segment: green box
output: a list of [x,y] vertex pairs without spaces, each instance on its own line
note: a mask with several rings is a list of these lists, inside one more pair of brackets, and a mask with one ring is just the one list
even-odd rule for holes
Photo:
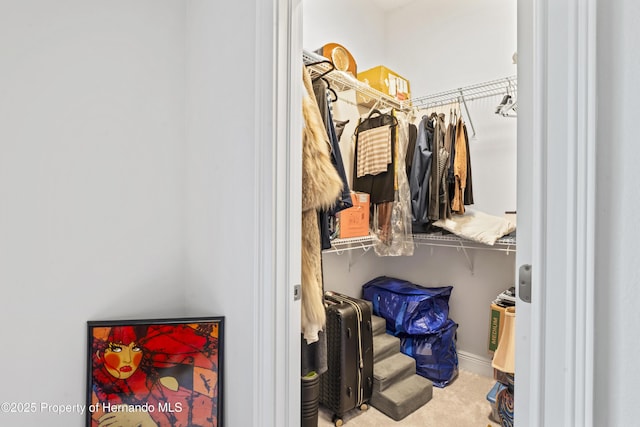
[[494,351],[497,349],[500,338],[500,334],[502,333],[504,323],[504,319],[505,307],[498,306],[497,304],[491,304],[490,328],[489,331],[489,351]]

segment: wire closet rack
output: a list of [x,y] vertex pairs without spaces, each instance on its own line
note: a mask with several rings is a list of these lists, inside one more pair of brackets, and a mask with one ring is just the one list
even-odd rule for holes
[[313,52],[303,51],[303,62],[311,73],[312,78],[318,76],[325,74],[327,78],[335,88],[341,91],[348,90],[355,90],[363,102],[382,108],[391,108],[402,111],[407,111],[411,109],[409,101],[400,101],[381,92],[360,81],[355,77],[348,73],[335,69],[330,65],[330,61],[326,58]]
[[[454,248],[463,254],[468,268],[472,275],[474,274],[474,259],[469,255],[468,250],[486,250],[503,252],[507,255],[515,253],[517,244],[515,235],[508,235],[497,239],[493,246],[473,241],[451,234],[430,233],[428,234],[412,234],[413,245],[418,246],[443,247]],[[355,250],[363,250],[366,254],[375,244],[375,238],[371,235],[366,236],[341,239],[336,239],[332,241],[332,247],[322,251],[326,254],[333,253],[340,255],[347,253],[351,256],[351,252]],[[350,268],[352,264],[350,261]]]
[[512,100],[509,110],[513,115],[517,110],[517,76],[511,76],[436,93],[414,98],[404,101],[397,100],[371,87],[350,74],[339,70],[335,70],[328,59],[320,55],[304,50],[303,55],[303,61],[314,77],[323,75],[340,90],[354,89],[359,94],[360,98],[374,108],[393,108],[400,111],[412,111],[430,109],[453,104],[457,104],[464,108],[468,122],[471,128],[473,137],[477,135],[467,103],[468,102],[489,97],[510,95]]
[[[476,132],[467,103],[471,101],[496,96],[508,96],[509,101],[508,108],[504,110],[501,109],[507,101],[505,97],[495,113],[502,113],[503,116],[516,117],[511,115],[517,111],[517,76],[510,76],[503,78],[446,91],[412,99],[412,104],[415,109],[429,109],[454,104],[461,105],[464,109],[470,126],[472,131],[472,136],[476,137]],[[512,114],[506,114],[505,111],[510,111]]]
[[412,105],[417,108],[426,109],[461,102],[471,101],[488,97],[508,94],[515,98],[517,95],[517,76],[510,76],[499,79],[450,90],[412,99]]

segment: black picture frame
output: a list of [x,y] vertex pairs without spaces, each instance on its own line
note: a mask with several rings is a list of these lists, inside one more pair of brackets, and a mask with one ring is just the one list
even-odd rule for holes
[[87,321],[87,354],[86,427],[98,427],[101,422],[105,425],[157,427],[223,427],[224,327],[224,316],[211,316],[168,319],[101,320]]

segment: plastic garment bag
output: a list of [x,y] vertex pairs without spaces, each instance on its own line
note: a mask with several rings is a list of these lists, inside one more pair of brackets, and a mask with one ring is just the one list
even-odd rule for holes
[[[393,203],[374,205],[372,223],[374,245],[374,250],[378,256],[411,256],[414,252],[414,244],[411,224],[412,220],[411,199],[408,179],[404,165],[409,141],[409,118],[406,113],[391,111],[397,120],[396,140],[391,143],[396,144],[394,166],[395,164],[395,180],[394,184],[395,194]],[[385,218],[390,215],[390,230],[383,234],[376,231],[386,229],[380,226],[380,218]],[[390,214],[382,211],[390,208]]]

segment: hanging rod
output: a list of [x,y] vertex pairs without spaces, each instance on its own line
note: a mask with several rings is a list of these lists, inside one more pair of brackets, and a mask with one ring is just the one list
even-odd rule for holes
[[[410,101],[400,101],[379,91],[360,81],[350,74],[339,70],[332,70],[323,77],[329,80],[333,88],[341,91],[348,90],[355,90],[362,100],[361,104],[375,108],[393,108],[400,111],[407,111],[411,110]],[[312,77],[323,74],[331,69],[331,66],[327,63],[328,59],[320,55],[305,50],[303,53],[303,62],[310,71]],[[308,64],[316,64],[310,66]]]
[[517,75],[503,78],[437,93],[412,99],[412,105],[417,108],[433,108],[458,102],[471,101],[492,96],[510,94],[513,98],[517,93]]

